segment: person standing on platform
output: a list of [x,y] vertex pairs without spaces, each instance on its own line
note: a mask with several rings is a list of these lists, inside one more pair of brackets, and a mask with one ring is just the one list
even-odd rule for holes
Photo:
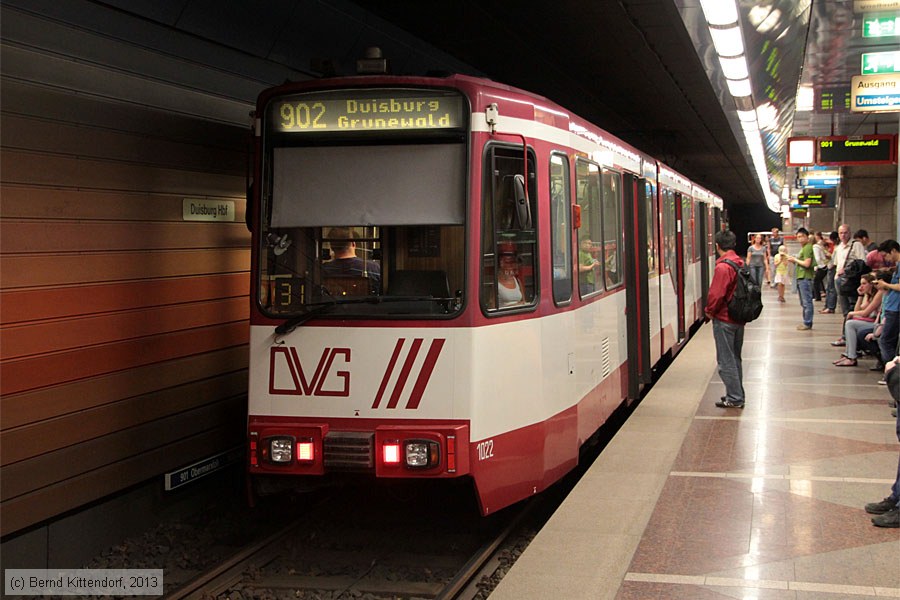
[[876,281],[876,288],[887,291],[883,301],[882,331],[879,340],[879,347],[881,351],[882,360],[886,363],[898,354],[898,338],[900,338],[900,261],[900,244],[895,240],[886,240],[877,249],[896,265],[890,284],[884,281]]
[[835,276],[836,268],[834,262],[834,253],[837,246],[841,241],[836,231],[831,231],[825,243],[826,248],[829,258],[827,264],[827,272],[825,278],[825,288],[826,292],[825,307],[818,312],[826,314],[833,314],[837,305],[837,292],[835,286]]
[[[773,279],[774,278],[775,272],[774,258],[778,252],[779,248],[784,244],[784,240],[780,233],[779,228],[775,227],[771,231],[771,235],[767,241],[769,247],[770,269],[770,273]],[[774,289],[775,285],[773,280],[770,284]]]
[[877,249],[878,248],[878,244],[869,238],[867,230],[863,229],[859,229],[853,236],[854,239],[860,241],[864,247],[867,253]]
[[796,238],[802,247],[797,257],[788,255],[788,261],[795,263],[797,284],[802,310],[802,324],[797,326],[797,330],[811,330],[813,323],[813,308],[812,289],[816,264],[813,251],[813,245],[809,239],[809,231],[802,227],[796,231]]
[[[870,503],[865,505],[865,512],[875,515],[871,520],[874,526],[889,528],[900,528],[900,460],[898,466],[897,476],[891,490],[891,494],[879,502]],[[900,356],[896,356],[885,365],[885,379],[894,402],[900,402],[900,360]],[[898,441],[900,441],[900,416],[897,416],[896,429]]]
[[730,260],[739,267],[743,267],[743,260],[735,253],[736,237],[733,232],[727,230],[716,232],[714,239],[718,256],[708,294],[708,299],[704,312],[712,322],[719,374],[725,386],[726,394],[715,405],[722,408],[744,408],[745,396],[742,380],[742,363],[741,354],[744,335],[744,323],[733,320],[728,313],[728,304],[733,295],[737,280],[737,271],[725,261]]
[[846,224],[841,224],[838,229],[840,243],[836,245],[833,257],[835,269],[835,279],[834,283],[842,313],[845,317],[855,303],[857,298],[855,288],[849,292],[841,292],[844,279],[844,268],[853,260],[859,259],[864,260],[866,256],[865,247],[857,240],[851,240],[850,227]]
[[757,285],[762,286],[764,272],[768,282],[769,278],[768,266],[769,262],[768,247],[764,242],[762,234],[756,234],[753,239],[752,243],[748,249],[746,261],[749,267],[752,278]]
[[814,243],[813,248],[816,265],[813,286],[813,295],[815,301],[821,301],[826,294],[825,282],[830,256],[826,248],[823,234],[820,230],[814,233]]

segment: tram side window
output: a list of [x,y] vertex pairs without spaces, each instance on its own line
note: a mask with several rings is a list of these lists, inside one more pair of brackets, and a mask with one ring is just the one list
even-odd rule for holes
[[603,268],[607,288],[615,287],[621,284],[623,280],[622,258],[621,254],[623,230],[621,220],[622,193],[621,184],[621,175],[616,172],[604,169],[602,174],[603,190]]
[[580,297],[585,297],[603,290],[601,268],[603,252],[603,234],[601,218],[601,182],[599,165],[580,159],[576,163],[576,202],[581,208],[581,226],[578,231],[578,264]]
[[676,251],[676,213],[675,209],[676,195],[672,190],[666,189],[663,196],[664,206],[664,222],[663,226],[664,244],[664,262],[666,270],[672,274],[671,279],[673,286],[676,286],[678,276],[677,272]]
[[[485,154],[482,223],[482,265],[480,301],[484,310],[488,312],[533,306],[538,296],[538,275],[537,262],[535,162],[533,155],[529,152],[526,170],[521,146],[493,144],[488,147]],[[527,195],[525,189],[527,171]]]
[[646,221],[647,233],[648,272],[654,275],[657,271],[657,236],[658,216],[655,208],[656,190],[656,185],[648,181],[646,184],[646,194],[645,198],[647,217]]
[[694,222],[692,209],[694,205],[690,196],[682,195],[682,225],[684,249],[684,261],[686,265],[694,258],[693,235]]
[[572,258],[570,217],[571,213],[569,175],[569,164],[566,156],[558,154],[553,154],[550,159],[551,236],[553,281],[553,297],[556,304],[566,303],[571,300],[572,292]]

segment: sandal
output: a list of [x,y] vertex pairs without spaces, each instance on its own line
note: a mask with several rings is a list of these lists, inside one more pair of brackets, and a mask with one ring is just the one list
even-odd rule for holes
[[821,314],[833,314],[834,312],[834,310],[830,309],[822,309],[818,312]]
[[831,342],[831,346],[838,347],[843,347],[846,345],[845,340],[842,338]]
[[839,359],[833,361],[832,363],[833,365],[837,365],[838,363],[849,359],[846,354],[841,354]]
[[838,362],[833,364],[838,367],[842,367],[857,366],[857,359],[845,358]]

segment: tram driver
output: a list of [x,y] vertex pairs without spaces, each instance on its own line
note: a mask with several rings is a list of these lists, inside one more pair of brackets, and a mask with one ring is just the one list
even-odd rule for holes
[[329,231],[330,246],[334,256],[331,260],[322,264],[322,274],[327,277],[357,277],[368,278],[371,290],[378,289],[381,277],[380,265],[376,262],[362,258],[357,256],[356,232],[347,227],[335,227]]

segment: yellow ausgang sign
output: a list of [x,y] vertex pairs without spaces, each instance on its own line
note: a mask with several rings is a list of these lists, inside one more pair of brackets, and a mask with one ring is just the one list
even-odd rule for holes
[[853,76],[851,82],[851,112],[893,112],[900,111],[900,73],[891,73],[887,74]]

